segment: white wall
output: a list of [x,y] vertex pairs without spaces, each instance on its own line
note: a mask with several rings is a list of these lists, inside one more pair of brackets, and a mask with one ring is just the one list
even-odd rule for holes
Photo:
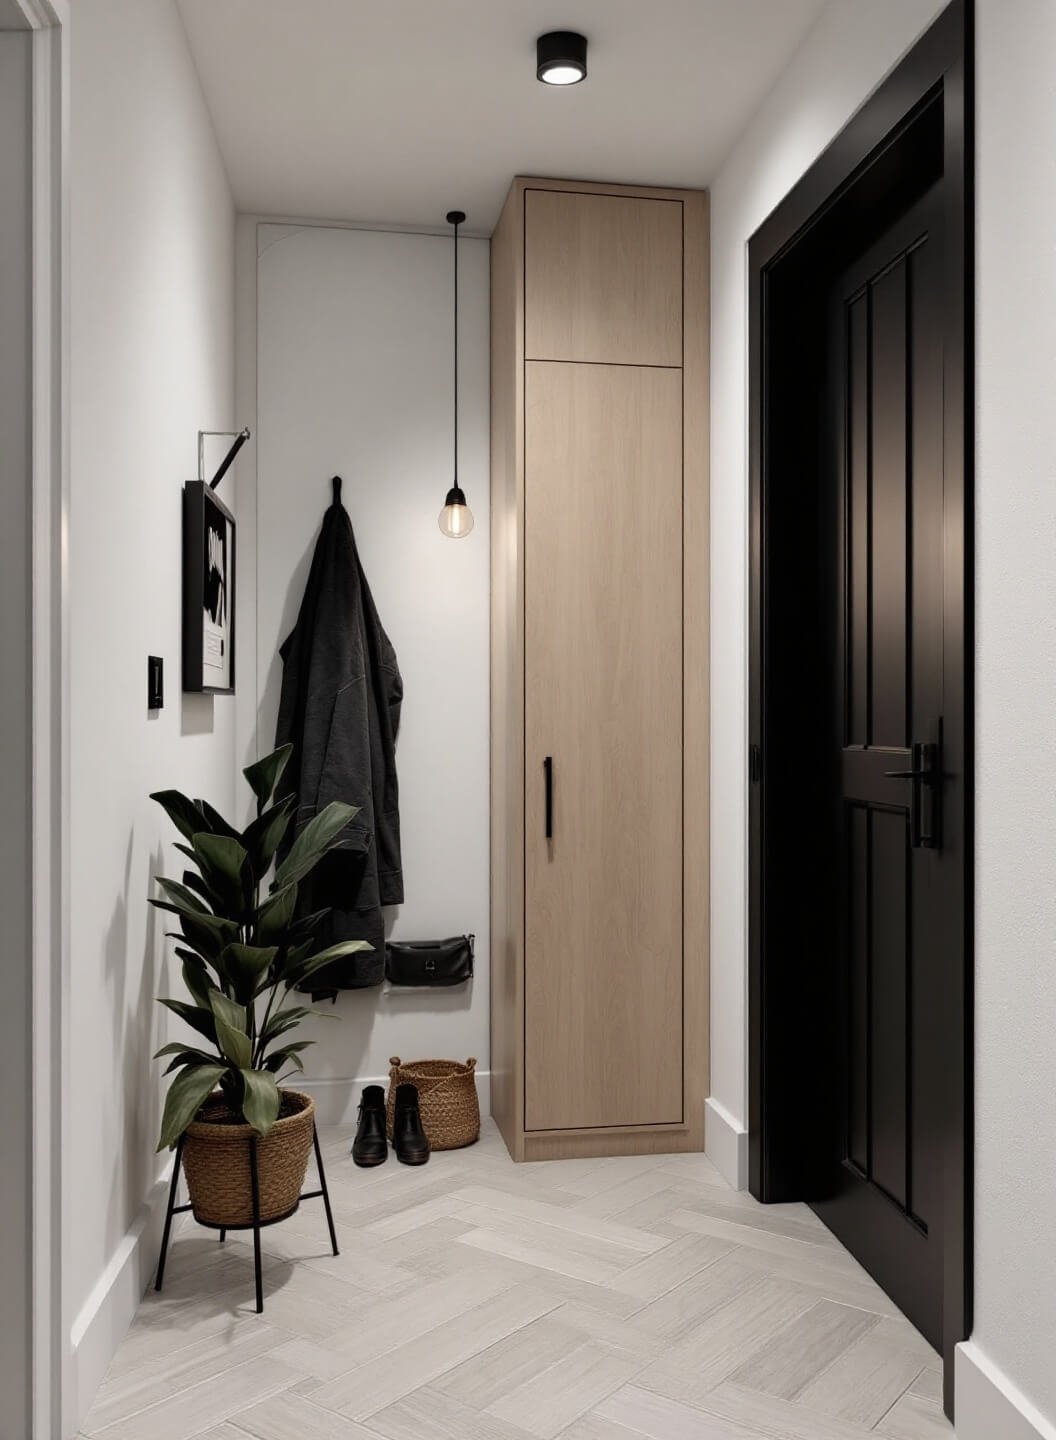
[[[489,689],[488,404],[488,243],[478,239],[460,240],[460,475],[477,523],[473,534],[458,543],[441,536],[436,519],[452,474],[452,237],[262,223],[254,246],[240,245],[240,266],[256,265],[257,296],[240,307],[240,360],[256,367],[256,493],[248,466],[241,481],[242,514],[254,509],[256,586],[255,641],[242,625],[242,655],[256,655],[256,714],[240,709],[240,742],[245,760],[272,747],[282,673],[277,650],[296,618],[333,473],[344,476],[343,499],[383,624],[396,648],[405,687],[397,754],[406,903],[388,917],[395,937],[431,938],[471,931],[477,935],[477,972],[472,986],[444,991],[365,990],[338,997],[339,1023],[316,1023],[319,1044],[305,1055],[307,1079],[327,1120],[353,1115],[361,1081],[386,1076],[389,1056],[476,1058],[483,1073],[488,1065],[488,727]],[[246,326],[257,331],[256,354],[247,353]]]
[[[173,863],[170,826],[146,795],[155,788],[177,785],[226,809],[232,804],[233,702],[181,696],[179,674],[181,486],[196,471],[196,431],[233,425],[233,204],[194,69],[172,0],[74,0],[71,36],[71,461],[70,566],[71,654],[71,977],[69,990],[70,1076],[64,1148],[67,1232],[63,1303],[75,1356],[74,1410],[83,1412],[134,1309],[156,1257],[157,1182],[169,1157],[154,1155],[162,1085],[151,1053],[165,1036],[155,997],[173,984],[159,918],[145,904],[153,873]],[[147,653],[165,657],[166,705],[154,718],[146,710]]]
[[944,5],[942,0],[834,0],[822,15],[711,185],[712,241],[712,567],[711,614],[719,618],[712,632],[712,895],[711,962],[712,973],[711,1084],[707,1148],[732,1183],[744,1183],[747,1104],[747,760],[748,612],[747,241]]
[[[1016,1387],[1045,1417],[1056,1436],[1056,1036],[1056,487],[1053,472],[1056,449],[1056,254],[1052,240],[1056,226],[1056,10],[1050,0],[977,0],[977,160],[976,795],[976,1321],[969,1363],[995,1372],[998,1388]],[[1011,1424],[987,1427],[964,1408],[964,1440],[1015,1433]]]
[[3,501],[3,523],[0,527],[0,647],[4,678],[0,699],[0,903],[6,960],[4,1004],[0,1012],[0,1052],[3,1056],[5,1097],[0,1109],[0,1216],[0,1397],[0,1438],[21,1436],[28,1430],[30,1409],[30,1328],[24,1323],[31,1296],[30,1250],[31,1166],[30,1126],[31,924],[32,883],[27,836],[31,833],[30,646],[32,469],[30,423],[32,388],[31,279],[31,150],[32,40],[28,33],[0,33],[0,278],[0,495]]

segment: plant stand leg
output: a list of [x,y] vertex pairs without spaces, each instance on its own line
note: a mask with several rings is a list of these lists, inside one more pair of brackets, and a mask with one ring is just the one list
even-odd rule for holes
[[172,1221],[174,1212],[185,1137],[181,1135],[177,1142],[172,1176],[164,1225],[161,1248],[154,1290],[159,1293],[162,1288],[165,1267],[170,1238]]
[[259,1178],[257,1156],[257,1141],[254,1134],[249,1139],[252,1201],[253,1214],[254,1259],[257,1314],[263,1312],[262,1267],[261,1260],[260,1211]]
[[226,1237],[226,1227],[221,1227],[219,1231],[219,1243],[224,1244]]
[[321,1152],[317,1129],[313,1123],[313,1141],[322,1197],[324,1201],[325,1210],[329,1231],[333,1255],[337,1257],[339,1253],[335,1228]]

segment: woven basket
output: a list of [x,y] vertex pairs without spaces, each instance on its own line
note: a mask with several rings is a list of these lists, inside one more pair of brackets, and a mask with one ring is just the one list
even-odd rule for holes
[[[256,1133],[250,1125],[209,1122],[209,1114],[228,1109],[218,1094],[207,1101],[187,1129],[182,1160],[195,1219],[205,1225],[232,1228],[252,1226],[253,1219],[249,1139]],[[264,1138],[258,1138],[257,1149],[261,1221],[265,1223],[287,1216],[297,1208],[313,1144],[315,1109],[313,1098],[300,1092],[284,1090],[282,1095],[303,1103],[295,1114],[277,1120]]]
[[460,1148],[474,1143],[479,1137],[480,1115],[475,1076],[476,1058],[469,1058],[466,1063],[444,1060],[419,1060],[403,1064],[398,1056],[390,1058],[390,1080],[387,1099],[387,1133],[392,1139],[396,1088],[403,1083],[413,1084],[418,1090],[422,1126],[432,1150],[444,1150]]

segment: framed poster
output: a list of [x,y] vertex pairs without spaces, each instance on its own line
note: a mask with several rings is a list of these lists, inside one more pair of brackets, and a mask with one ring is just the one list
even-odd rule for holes
[[209,485],[201,481],[185,483],[183,499],[183,644],[182,679],[184,692],[233,693],[235,687],[234,648],[235,622],[235,518]]

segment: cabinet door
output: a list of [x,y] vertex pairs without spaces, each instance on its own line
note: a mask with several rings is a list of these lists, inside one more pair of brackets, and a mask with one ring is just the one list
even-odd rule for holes
[[[682,730],[682,374],[663,368],[531,362],[526,365],[525,506],[526,903],[525,1002],[526,1129],[530,1130],[677,1123],[683,1119]],[[551,840],[546,840],[546,756],[552,758]]]
[[525,196],[525,353],[527,358],[648,365],[682,366],[683,356],[683,206],[681,201],[529,189]]

